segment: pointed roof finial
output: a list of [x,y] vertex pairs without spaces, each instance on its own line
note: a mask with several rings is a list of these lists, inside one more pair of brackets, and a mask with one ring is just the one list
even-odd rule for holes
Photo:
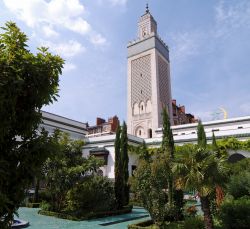
[[148,2],[146,5],[146,13],[150,13],[149,12]]

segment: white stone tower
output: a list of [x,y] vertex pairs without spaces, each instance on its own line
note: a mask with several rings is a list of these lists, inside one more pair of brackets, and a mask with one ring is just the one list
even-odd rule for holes
[[155,130],[162,126],[162,119],[161,115],[163,107],[166,107],[172,124],[172,105],[171,86],[170,75],[169,52],[168,47],[160,38],[157,33],[157,24],[150,12],[147,5],[146,12],[140,18],[138,24],[138,38],[127,45],[128,53],[128,98],[127,117],[128,133],[134,135],[144,138],[150,138],[155,136]]

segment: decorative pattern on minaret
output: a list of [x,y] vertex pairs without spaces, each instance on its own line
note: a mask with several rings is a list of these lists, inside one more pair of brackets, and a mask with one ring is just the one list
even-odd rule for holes
[[145,103],[149,100],[151,99],[151,66],[150,62],[151,58],[150,54],[145,56],[141,57],[132,61],[131,66],[131,71],[132,77],[131,84],[132,82],[131,89],[132,87],[131,106],[135,103],[139,104],[142,100]]

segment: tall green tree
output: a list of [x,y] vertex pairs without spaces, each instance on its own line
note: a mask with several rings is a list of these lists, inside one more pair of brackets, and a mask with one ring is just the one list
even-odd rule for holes
[[119,124],[116,131],[115,148],[115,195],[118,209],[121,209],[123,204],[123,195],[124,191],[123,180],[122,168],[121,149],[121,128]]
[[0,162],[1,166],[0,183],[0,228],[10,227],[9,223],[20,204],[24,196],[25,189],[32,181],[37,170],[39,170],[47,156],[44,150],[43,144],[35,144],[42,141],[46,142],[46,133],[42,136],[38,136],[36,131],[41,121],[41,108],[45,105],[49,104],[56,100],[58,89],[59,75],[61,74],[64,61],[59,56],[48,53],[48,48],[39,48],[36,54],[30,52],[27,45],[28,37],[12,22],[7,22],[0,33],[0,130]]
[[198,145],[198,146],[205,149],[206,149],[207,143],[206,136],[205,132],[204,127],[202,124],[201,120],[199,120],[197,128]]
[[128,180],[129,176],[128,165],[129,161],[128,150],[128,143],[127,130],[127,126],[125,122],[123,122],[122,130],[121,134],[121,138],[120,143],[121,141],[121,146],[120,151],[121,155],[122,169],[124,190],[123,195],[123,205],[128,205],[129,201],[129,187]]
[[169,155],[172,160],[174,157],[174,141],[170,122],[169,117],[167,113],[166,106],[165,108],[164,106],[162,115],[163,123],[163,134],[161,147],[163,152],[166,154],[170,154]]
[[173,175],[170,168],[171,166],[171,164],[174,158],[174,143],[173,136],[170,123],[169,117],[167,113],[166,106],[165,108],[164,106],[162,115],[163,121],[163,129],[162,146],[161,144],[162,151],[164,155],[164,159],[166,166],[167,169],[166,170],[168,173],[168,203],[171,208],[173,205]]

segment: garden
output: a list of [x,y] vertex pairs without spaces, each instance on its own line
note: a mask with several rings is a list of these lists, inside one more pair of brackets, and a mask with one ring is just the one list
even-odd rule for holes
[[[198,140],[197,145],[191,144],[180,146],[174,146],[173,137],[168,117],[164,109],[163,116],[163,138],[161,148],[147,149],[145,143],[139,147],[130,146],[130,153],[136,153],[139,157],[139,163],[133,177],[130,178],[131,192],[133,192],[133,201],[147,209],[151,217],[151,220],[128,226],[129,229],[142,228],[204,228],[208,229],[217,228],[223,228],[238,229],[249,228],[250,222],[250,159],[244,159],[235,163],[228,162],[228,150],[250,150],[250,141],[241,142],[232,138],[217,141],[213,133],[212,144],[208,145],[203,125],[200,121],[197,128]],[[194,195],[186,195],[189,199],[183,197],[185,192],[192,192]],[[202,211],[198,211],[199,202]]]

